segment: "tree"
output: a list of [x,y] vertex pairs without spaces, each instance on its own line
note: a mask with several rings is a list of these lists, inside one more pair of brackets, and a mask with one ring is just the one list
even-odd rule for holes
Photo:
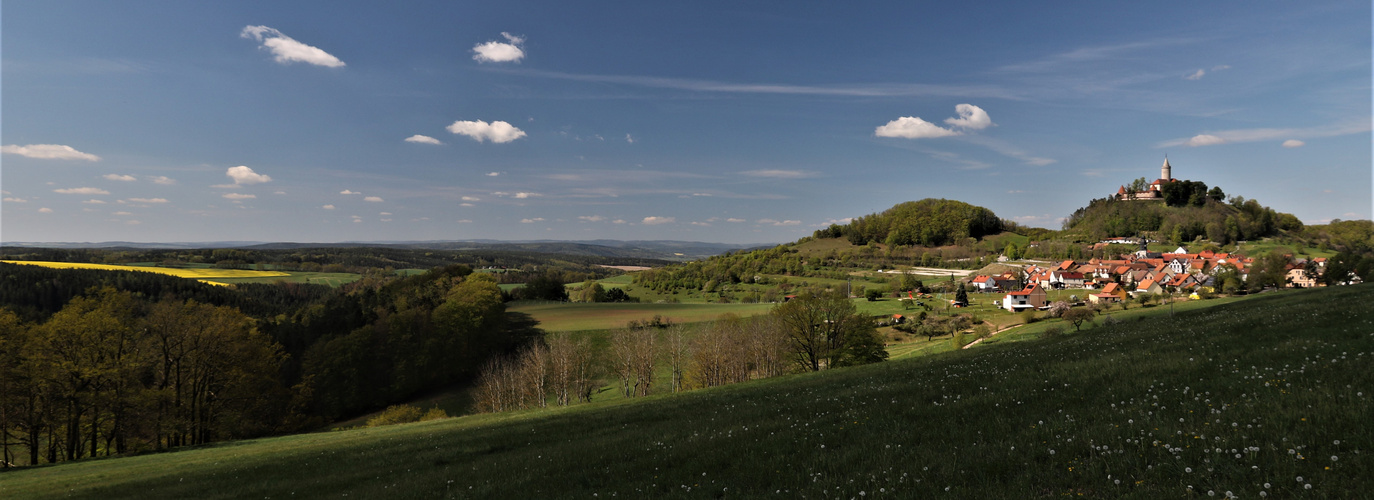
[[853,303],[840,294],[824,293],[820,294],[805,294],[775,307],[772,313],[787,335],[791,345],[794,361],[805,370],[815,371],[834,366],[845,353],[845,348],[851,336],[868,334],[874,330],[873,323],[858,313]]
[[1218,186],[1213,186],[1207,193],[1207,197],[1216,202],[1221,202],[1226,199],[1226,196],[1222,189]]
[[1065,312],[1062,316],[1063,320],[1074,325],[1076,331],[1080,331],[1082,324],[1091,320],[1095,316],[1096,311],[1090,308],[1075,308]]
[[547,272],[533,277],[527,282],[523,288],[523,298],[537,300],[564,301],[568,301],[568,294],[561,279],[554,272]]
[[962,283],[958,285],[955,294],[955,299],[956,303],[963,304],[968,304],[968,298],[967,291],[964,285]]
[[865,293],[865,297],[867,301],[871,302],[879,300],[883,295],[883,291],[875,288],[868,288]]

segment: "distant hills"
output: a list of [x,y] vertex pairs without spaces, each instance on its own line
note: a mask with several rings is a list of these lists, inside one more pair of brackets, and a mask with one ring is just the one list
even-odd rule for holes
[[736,244],[665,240],[594,240],[572,241],[544,240],[510,241],[478,239],[473,240],[398,241],[315,243],[241,241],[179,242],[142,243],[121,241],[103,242],[5,242],[0,247],[72,249],[99,249],[122,250],[128,249],[157,250],[224,248],[236,248],[260,250],[287,250],[309,248],[353,248],[368,247],[434,250],[462,250],[517,251],[569,255],[626,258],[641,258],[680,261],[693,260],[734,251],[770,247],[774,244]]

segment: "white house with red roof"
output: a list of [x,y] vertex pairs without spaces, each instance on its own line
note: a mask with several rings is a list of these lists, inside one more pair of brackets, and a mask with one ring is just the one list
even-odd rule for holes
[[1047,295],[1044,289],[1037,284],[1032,283],[1022,290],[1008,293],[1004,296],[1002,308],[1012,312],[1029,309],[1036,309],[1044,307],[1048,304]]

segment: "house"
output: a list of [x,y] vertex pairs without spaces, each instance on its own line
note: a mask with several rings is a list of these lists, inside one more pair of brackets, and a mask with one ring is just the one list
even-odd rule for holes
[[[1285,280],[1290,287],[1301,288],[1310,288],[1318,286],[1316,277],[1308,277],[1306,266],[1317,266],[1312,261],[1302,264],[1290,266],[1285,276]],[[1318,277],[1320,274],[1320,269],[1318,269]]]
[[1020,288],[1020,282],[1014,277],[1008,274],[991,278],[994,284],[994,288],[997,290],[1015,290]]
[[1144,294],[1159,294],[1164,290],[1155,279],[1147,278],[1138,283],[1135,290],[1133,291],[1133,295]]
[[1055,271],[1051,273],[1051,282],[1053,287],[1058,288],[1083,288],[1085,283],[1085,278],[1083,274],[1078,272],[1062,271]]
[[1108,283],[1103,287],[1101,292],[1097,294],[1093,294],[1089,296],[1089,301],[1094,304],[1103,303],[1110,303],[1119,302],[1124,299],[1125,293],[1117,283]]
[[983,291],[984,292],[993,290],[996,286],[991,276],[979,275],[971,281],[972,285],[979,291]]
[[1008,293],[1003,299],[1003,308],[1012,312],[1029,309],[1036,309],[1044,307],[1048,304],[1047,295],[1044,289],[1037,284],[1030,284],[1025,289]]

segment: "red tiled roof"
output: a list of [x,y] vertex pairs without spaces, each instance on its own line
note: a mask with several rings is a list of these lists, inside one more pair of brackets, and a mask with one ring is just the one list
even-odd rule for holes
[[1008,295],[1020,296],[1024,295],[1028,295],[1040,287],[1038,284],[1031,284],[1024,289],[1020,291],[1009,292]]

